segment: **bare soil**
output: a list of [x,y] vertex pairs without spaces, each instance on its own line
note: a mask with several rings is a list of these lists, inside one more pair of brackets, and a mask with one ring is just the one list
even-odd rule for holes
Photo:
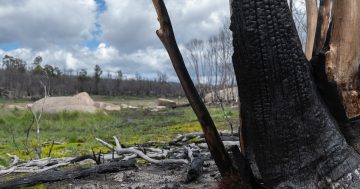
[[205,161],[205,165],[203,169],[203,173],[197,180],[190,183],[185,183],[188,167],[188,165],[163,165],[163,166],[148,164],[142,164],[136,169],[124,171],[117,173],[102,175],[94,175],[88,178],[70,181],[66,181],[49,184],[46,188],[53,189],[58,188],[81,189],[193,189],[212,188],[216,188],[218,180],[221,178],[212,159],[208,161]]

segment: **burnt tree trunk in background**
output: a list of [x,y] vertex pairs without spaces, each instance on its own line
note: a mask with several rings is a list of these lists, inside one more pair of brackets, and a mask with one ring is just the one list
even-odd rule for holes
[[310,65],[302,51],[300,42],[286,0],[233,0],[232,5],[231,29],[233,33],[233,44],[234,48],[233,63],[238,82],[242,113],[246,115],[246,124],[243,129],[245,140],[245,149],[246,155],[250,162],[256,166],[266,186],[273,188],[358,188],[360,184],[359,172],[360,157],[346,141],[337,128],[337,123],[332,116],[318,93],[310,72]]

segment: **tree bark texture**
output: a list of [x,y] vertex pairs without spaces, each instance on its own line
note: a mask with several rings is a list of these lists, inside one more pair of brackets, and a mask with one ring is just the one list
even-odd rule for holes
[[317,0],[306,0],[306,4],[307,24],[307,36],[306,41],[305,52],[307,60],[311,60],[312,55],[313,51],[315,36],[317,24],[318,15]]
[[311,76],[310,67],[302,49],[286,0],[234,0],[232,4],[231,29],[233,33],[233,44],[234,48],[233,63],[238,82],[242,113],[245,114],[247,123],[244,127],[245,145],[246,156],[252,164],[255,164],[266,186],[273,188],[358,188],[360,184],[359,171],[360,157],[347,143],[339,131],[336,123],[321,99]]
[[345,109],[347,117],[350,119],[360,116],[360,111],[359,76],[358,72],[360,61],[360,14],[359,9],[360,5],[360,1],[334,1],[333,8],[333,25],[330,42],[330,50],[326,54],[326,71],[329,81],[335,81],[342,98],[342,103]]

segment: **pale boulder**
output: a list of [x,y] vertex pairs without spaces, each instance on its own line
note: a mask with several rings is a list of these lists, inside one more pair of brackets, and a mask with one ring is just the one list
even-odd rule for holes
[[168,99],[160,98],[159,97],[157,105],[160,106],[172,107],[176,107],[176,102]]

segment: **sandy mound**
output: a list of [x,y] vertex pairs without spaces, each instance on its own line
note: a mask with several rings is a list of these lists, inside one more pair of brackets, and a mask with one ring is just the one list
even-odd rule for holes
[[31,106],[32,111],[37,112],[41,112],[43,108],[43,112],[50,113],[54,113],[66,111],[75,111],[88,112],[93,113],[97,111],[97,107],[94,106],[94,102],[90,96],[85,92],[72,96],[68,97],[60,96],[62,97],[49,97],[41,99],[33,103]]
[[66,111],[74,111],[94,113],[98,110],[115,111],[120,111],[120,106],[114,104],[102,102],[94,102],[92,98],[90,97],[88,93],[84,92],[83,92],[76,95],[67,97],[63,96],[57,97],[47,97],[45,100],[44,98],[37,101],[32,104],[27,105],[35,112],[41,112],[43,108],[43,112],[50,113],[54,113]]
[[218,94],[214,95],[216,94],[213,92],[206,94],[205,99],[206,102],[215,102],[219,101],[218,98],[219,97],[224,101],[228,102],[233,101],[238,102],[238,88],[236,87],[232,87],[234,88],[227,88],[219,91]]

